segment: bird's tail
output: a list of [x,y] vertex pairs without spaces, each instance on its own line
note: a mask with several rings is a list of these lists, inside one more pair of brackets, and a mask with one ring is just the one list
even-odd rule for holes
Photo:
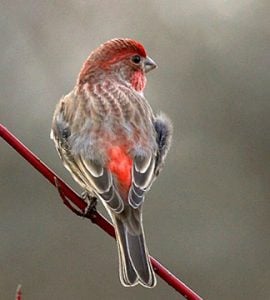
[[124,216],[112,216],[113,222],[115,226],[116,237],[118,246],[120,279],[122,284],[127,287],[135,285],[139,283],[144,286],[150,288],[154,287],[156,284],[156,279],[150,260],[147,248],[145,244],[144,232],[143,230],[141,213],[140,208],[135,210],[133,209],[129,211],[129,213]]

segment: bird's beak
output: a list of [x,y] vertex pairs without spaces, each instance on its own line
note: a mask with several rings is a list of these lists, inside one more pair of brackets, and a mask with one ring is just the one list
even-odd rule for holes
[[144,67],[145,73],[146,73],[156,68],[157,68],[157,64],[149,57],[146,57],[145,61],[144,62]]

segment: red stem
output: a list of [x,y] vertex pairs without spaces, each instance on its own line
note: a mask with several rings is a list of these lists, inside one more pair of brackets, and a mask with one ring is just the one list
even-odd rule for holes
[[[61,179],[33,153],[19,140],[0,123],[0,136],[23,157],[48,180],[49,180],[51,184],[58,188],[60,185],[61,190],[61,194],[70,200],[74,206],[76,206],[81,212],[85,212],[86,205],[85,201],[81,198]],[[203,299],[187,286],[179,279],[163,266],[155,259],[151,256],[151,261],[155,271],[160,277],[170,285],[177,291],[187,299],[192,300],[201,300]],[[96,224],[111,236],[115,238],[114,228],[105,218],[96,211],[87,217],[94,223]]]
[[22,300],[22,294],[21,285],[18,285],[16,292],[16,298],[14,299],[18,300]]

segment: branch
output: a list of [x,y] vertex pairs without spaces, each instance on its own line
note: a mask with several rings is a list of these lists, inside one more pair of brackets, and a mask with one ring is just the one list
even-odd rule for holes
[[[76,193],[55,173],[47,166],[33,153],[19,140],[0,123],[0,136],[23,157],[36,169],[53,185],[59,190],[60,195],[63,200],[65,205],[78,215],[84,215],[84,212],[87,206],[86,202]],[[151,256],[151,262],[156,273],[165,281],[188,300],[202,300],[202,298],[198,295],[162,265],[158,261]],[[89,218],[92,222],[100,227],[111,236],[115,238],[114,227],[105,218],[96,211],[92,210],[91,214],[87,215],[86,218]]]

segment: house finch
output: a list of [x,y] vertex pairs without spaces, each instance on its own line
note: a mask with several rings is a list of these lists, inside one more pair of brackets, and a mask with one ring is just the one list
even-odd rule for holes
[[146,83],[145,73],[157,67],[155,62],[147,56],[144,47],[139,43],[131,39],[113,39],[103,44],[91,53],[85,62],[79,74],[75,87],[69,94],[62,98],[56,108],[53,119],[51,135],[64,165],[70,172],[73,177],[83,188],[90,197],[100,199],[109,213],[115,228],[119,257],[120,281],[125,286],[133,286],[139,283],[146,287],[155,287],[156,281],[146,245],[142,223],[142,207],[145,193],[150,187],[162,167],[170,145],[172,127],[170,122],[163,114],[155,116],[143,93]]

